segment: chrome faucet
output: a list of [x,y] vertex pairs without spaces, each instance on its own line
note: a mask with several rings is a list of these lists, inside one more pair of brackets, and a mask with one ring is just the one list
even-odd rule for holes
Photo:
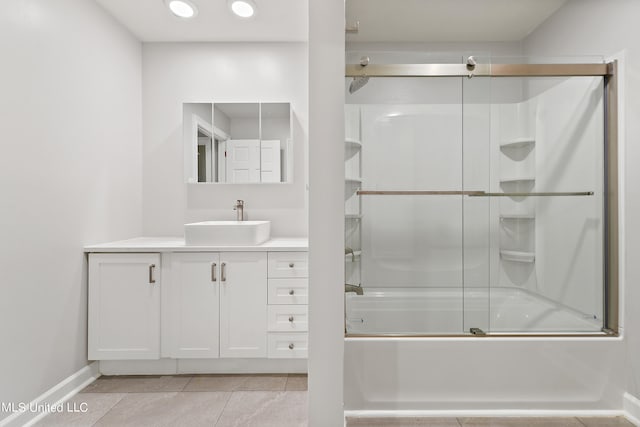
[[361,285],[359,284],[360,285],[345,284],[345,293],[349,292],[353,292],[357,294],[358,295],[363,295],[363,289]]
[[237,214],[237,221],[244,221],[244,201],[242,200],[237,200],[235,205],[234,206],[234,210],[236,210]]

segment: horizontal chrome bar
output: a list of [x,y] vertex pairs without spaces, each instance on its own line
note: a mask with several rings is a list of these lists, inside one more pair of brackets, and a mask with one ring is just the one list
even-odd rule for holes
[[546,76],[552,77],[557,76],[604,76],[610,74],[606,63],[600,63],[598,64],[490,64],[490,75],[497,77],[506,77],[523,76],[527,77]]
[[463,333],[459,334],[431,334],[425,333],[417,334],[387,333],[374,334],[370,333],[366,334],[362,333],[357,334],[346,332],[344,335],[345,338],[354,339],[367,339],[378,338],[382,339],[391,338],[405,338],[409,339],[432,338],[475,338],[479,339],[496,338],[566,338],[570,337],[575,338],[602,337],[615,337],[620,335],[618,333],[608,334],[605,332],[589,332],[579,333],[555,332],[543,333],[537,332],[527,333],[505,332],[491,332],[487,335],[481,336]]
[[594,192],[589,192],[519,192],[497,193],[488,193],[480,192],[476,194],[469,194],[469,196],[474,197],[543,197],[566,196],[590,196],[594,195]]
[[474,75],[488,75],[490,71],[489,66],[485,64],[479,64],[475,66],[475,70],[471,72],[465,64],[370,64],[366,66],[362,66],[359,64],[348,64],[346,67],[346,77],[356,77],[360,76],[379,77],[452,77],[467,76],[471,73]]
[[358,77],[362,76],[375,77],[467,77],[471,75],[475,76],[502,77],[545,77],[568,76],[605,76],[612,73],[612,68],[605,63],[587,64],[477,64],[473,69],[469,69],[466,64],[371,64],[364,66],[357,64],[346,64],[345,77]]
[[392,195],[396,196],[400,195],[473,195],[480,196],[487,193],[480,191],[381,191],[363,190],[359,190],[355,193],[358,195]]
[[384,195],[399,196],[410,195],[464,195],[472,197],[528,197],[571,196],[590,196],[595,194],[591,191],[585,192],[519,192],[495,193],[480,191],[458,191],[454,190],[450,191],[423,191],[419,190],[413,191],[388,191],[366,190],[359,190],[355,193],[362,196],[367,195],[373,195],[377,196]]

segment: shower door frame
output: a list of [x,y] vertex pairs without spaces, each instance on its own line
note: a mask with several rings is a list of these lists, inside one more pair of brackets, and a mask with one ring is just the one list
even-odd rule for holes
[[[604,83],[604,234],[603,304],[604,324],[601,333],[536,333],[532,334],[514,333],[507,333],[480,335],[457,334],[447,335],[425,334],[412,335],[400,334],[348,334],[345,324],[345,338],[379,338],[470,337],[596,337],[604,337],[619,336],[619,224],[618,143],[618,61],[602,63],[548,64],[476,64],[473,60],[466,64],[346,64],[345,77],[469,77],[599,77],[603,77]],[[503,193],[487,193],[480,191],[446,191],[442,192],[428,191],[389,192],[359,190],[358,195],[378,195],[411,194],[416,195],[449,194],[464,195],[472,197],[499,196]],[[531,195],[550,195],[546,193],[532,193]],[[563,195],[584,195],[576,193]]]

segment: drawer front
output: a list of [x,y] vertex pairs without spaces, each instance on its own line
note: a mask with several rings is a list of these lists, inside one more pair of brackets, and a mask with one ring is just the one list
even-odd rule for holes
[[268,304],[272,305],[277,304],[291,304],[295,305],[306,304],[308,303],[308,279],[299,279],[290,278],[286,279],[268,279]]
[[301,278],[308,277],[308,252],[268,252],[268,278]]
[[308,310],[306,305],[269,305],[267,320],[268,318],[267,331],[288,332],[306,332],[308,329]]
[[303,332],[304,333],[268,333],[268,358],[307,358],[308,352],[308,334]]

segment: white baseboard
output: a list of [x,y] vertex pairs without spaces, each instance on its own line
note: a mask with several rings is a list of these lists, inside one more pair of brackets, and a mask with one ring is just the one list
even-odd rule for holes
[[222,359],[170,359],[148,360],[120,360],[100,361],[100,373],[104,375],[163,375],[186,374],[248,374],[271,373],[307,373],[307,359],[264,359],[258,358],[252,359],[234,358]]
[[[24,402],[27,408],[50,408],[58,405],[72,397],[89,384],[96,380],[100,376],[98,362],[93,362],[65,379],[39,396],[31,402]],[[34,411],[28,410],[21,412],[15,412],[8,417],[0,421],[0,427],[32,426],[48,414],[48,412]]]
[[623,397],[623,402],[624,414],[627,419],[635,425],[640,427],[640,400],[634,396],[626,392]]

